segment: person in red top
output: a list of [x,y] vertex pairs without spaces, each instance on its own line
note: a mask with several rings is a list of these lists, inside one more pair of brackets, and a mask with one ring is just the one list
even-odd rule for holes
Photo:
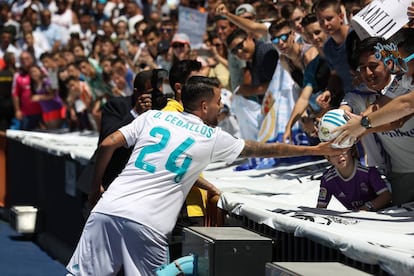
[[19,72],[15,74],[14,79],[12,90],[13,102],[15,110],[15,118],[21,121],[21,130],[33,130],[40,127],[40,124],[42,120],[42,110],[39,102],[35,102],[31,100],[32,95],[30,83],[30,77],[28,73],[29,69],[34,63],[34,59],[30,53],[26,51],[23,51],[20,56],[20,64],[21,64]]

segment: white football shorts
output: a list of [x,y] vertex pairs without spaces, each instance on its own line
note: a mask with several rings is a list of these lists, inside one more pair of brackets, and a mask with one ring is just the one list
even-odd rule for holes
[[123,265],[125,275],[154,275],[154,271],[163,264],[168,263],[168,244],[166,238],[161,234],[146,226],[124,218],[98,213],[91,213],[87,221],[76,249],[71,259],[66,267],[70,275],[97,275],[101,276],[108,275],[116,275]]

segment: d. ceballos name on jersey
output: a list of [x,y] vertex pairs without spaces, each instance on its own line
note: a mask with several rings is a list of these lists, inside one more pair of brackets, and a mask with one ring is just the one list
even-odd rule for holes
[[214,129],[204,124],[194,124],[190,122],[186,122],[182,120],[178,117],[174,115],[169,112],[167,113],[158,112],[153,115],[154,118],[163,119],[167,122],[173,125],[202,135],[206,137],[207,138],[211,138],[212,134],[214,131]]

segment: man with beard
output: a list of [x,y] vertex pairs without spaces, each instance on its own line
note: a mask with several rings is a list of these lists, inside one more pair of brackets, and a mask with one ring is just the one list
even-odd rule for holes
[[130,124],[121,128],[104,139],[99,148],[93,185],[99,188],[106,167],[113,153],[117,148],[125,146],[134,148],[126,167],[112,183],[92,211],[86,224],[78,245],[67,267],[70,274],[77,275],[107,275],[116,273],[123,264],[126,275],[153,275],[155,269],[168,261],[168,248],[167,237],[171,232],[186,196],[199,175],[209,163],[221,160],[232,162],[238,157],[258,156],[269,157],[314,154],[328,155],[343,151],[332,149],[329,143],[316,146],[299,146],[276,143],[266,144],[238,139],[216,127],[218,113],[221,107],[221,93],[218,80],[194,75],[187,81],[182,91],[183,112],[167,112],[152,110],[141,115]]

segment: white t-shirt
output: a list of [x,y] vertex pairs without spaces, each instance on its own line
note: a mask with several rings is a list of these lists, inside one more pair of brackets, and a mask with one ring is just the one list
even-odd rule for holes
[[126,139],[128,146],[135,146],[127,165],[118,177],[113,181],[96,206],[93,211],[112,215],[127,218],[150,227],[164,235],[170,233],[174,226],[181,207],[191,187],[204,169],[209,163],[220,160],[232,162],[237,158],[244,147],[244,140],[235,138],[219,128],[212,128],[204,124],[199,117],[188,113],[153,111],[148,111],[120,130]]
[[409,118],[401,128],[395,129],[390,131],[382,132],[378,132],[378,135],[387,153],[389,154],[391,163],[391,171],[398,173],[413,173],[414,171],[414,117]]

